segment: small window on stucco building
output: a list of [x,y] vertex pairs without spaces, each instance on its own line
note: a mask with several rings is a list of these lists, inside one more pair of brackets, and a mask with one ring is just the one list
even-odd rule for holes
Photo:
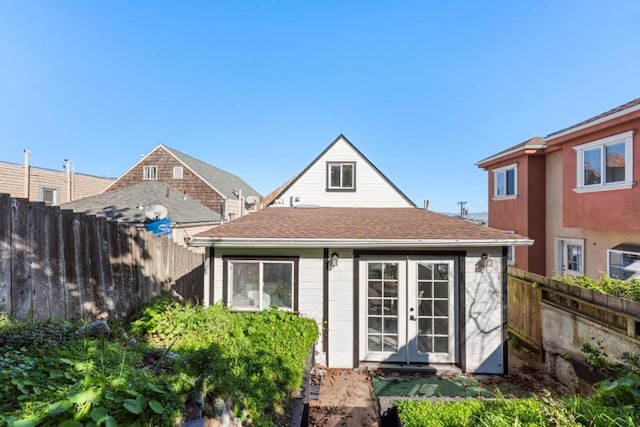
[[506,199],[515,198],[517,195],[517,164],[513,164],[499,168],[493,170],[494,176],[494,199]]

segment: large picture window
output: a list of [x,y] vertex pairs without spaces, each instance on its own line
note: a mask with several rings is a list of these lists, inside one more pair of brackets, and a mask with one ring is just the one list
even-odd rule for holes
[[355,162],[331,162],[327,164],[327,190],[355,190]]
[[617,279],[625,280],[633,278],[640,278],[640,246],[636,245],[626,245],[622,244],[608,250],[607,272],[610,277]]
[[517,165],[515,164],[493,170],[494,174],[494,199],[507,198],[515,198],[517,195]]
[[574,147],[577,157],[577,187],[575,191],[580,192],[628,188],[632,186],[633,131],[623,133]]
[[228,304],[235,309],[244,310],[261,310],[273,307],[288,310],[295,310],[295,299],[294,260],[229,260],[228,265]]

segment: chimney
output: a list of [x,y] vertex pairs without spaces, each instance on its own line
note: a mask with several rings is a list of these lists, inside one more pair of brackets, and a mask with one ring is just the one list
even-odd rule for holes
[[425,199],[424,202],[424,210],[429,210],[429,207],[430,201]]

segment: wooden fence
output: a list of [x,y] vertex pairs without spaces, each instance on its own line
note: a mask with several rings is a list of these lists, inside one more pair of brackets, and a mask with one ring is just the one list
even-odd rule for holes
[[640,303],[628,299],[605,294],[578,286],[572,285],[529,272],[509,267],[508,292],[509,329],[511,333],[524,342],[543,354],[542,333],[541,304],[547,304],[563,311],[598,324],[632,338],[640,337]]
[[151,233],[94,216],[86,215],[0,194],[0,311],[21,319],[45,320],[51,318],[61,318],[70,320],[104,318],[116,319],[124,317],[156,295],[169,294],[189,300],[201,301],[203,292],[203,256],[164,238],[157,238]]

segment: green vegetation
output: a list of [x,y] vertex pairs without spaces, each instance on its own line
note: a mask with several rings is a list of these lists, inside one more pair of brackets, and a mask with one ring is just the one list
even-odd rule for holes
[[39,323],[21,323],[0,315],[0,426],[169,426],[173,426],[182,417],[188,397],[192,392],[205,393],[207,402],[205,410],[212,416],[215,399],[231,400],[236,415],[250,417],[254,425],[273,425],[281,417],[293,391],[300,386],[308,352],[317,337],[317,327],[313,321],[274,309],[258,313],[232,313],[220,305],[204,308],[176,303],[161,297],[148,305],[132,320],[129,332],[140,340],[141,344],[134,344],[123,336],[125,328],[111,325],[113,338],[75,337],[74,332],[78,326],[62,321]]
[[622,280],[614,279],[603,273],[600,278],[596,280],[590,278],[586,276],[575,276],[567,275],[555,277],[553,279],[566,283],[582,287],[606,294],[627,298],[640,303],[640,279],[633,278],[626,280]]
[[447,427],[480,426],[502,427],[513,426],[558,426],[577,427],[582,426],[597,427],[601,426],[630,427],[640,426],[640,376],[638,372],[638,355],[629,355],[624,359],[630,364],[617,367],[618,379],[611,381],[604,381],[597,384],[595,393],[587,397],[555,398],[544,396],[540,399],[534,398],[509,398],[501,397],[495,400],[467,400],[455,402],[399,401],[395,403],[402,424],[406,427]]

